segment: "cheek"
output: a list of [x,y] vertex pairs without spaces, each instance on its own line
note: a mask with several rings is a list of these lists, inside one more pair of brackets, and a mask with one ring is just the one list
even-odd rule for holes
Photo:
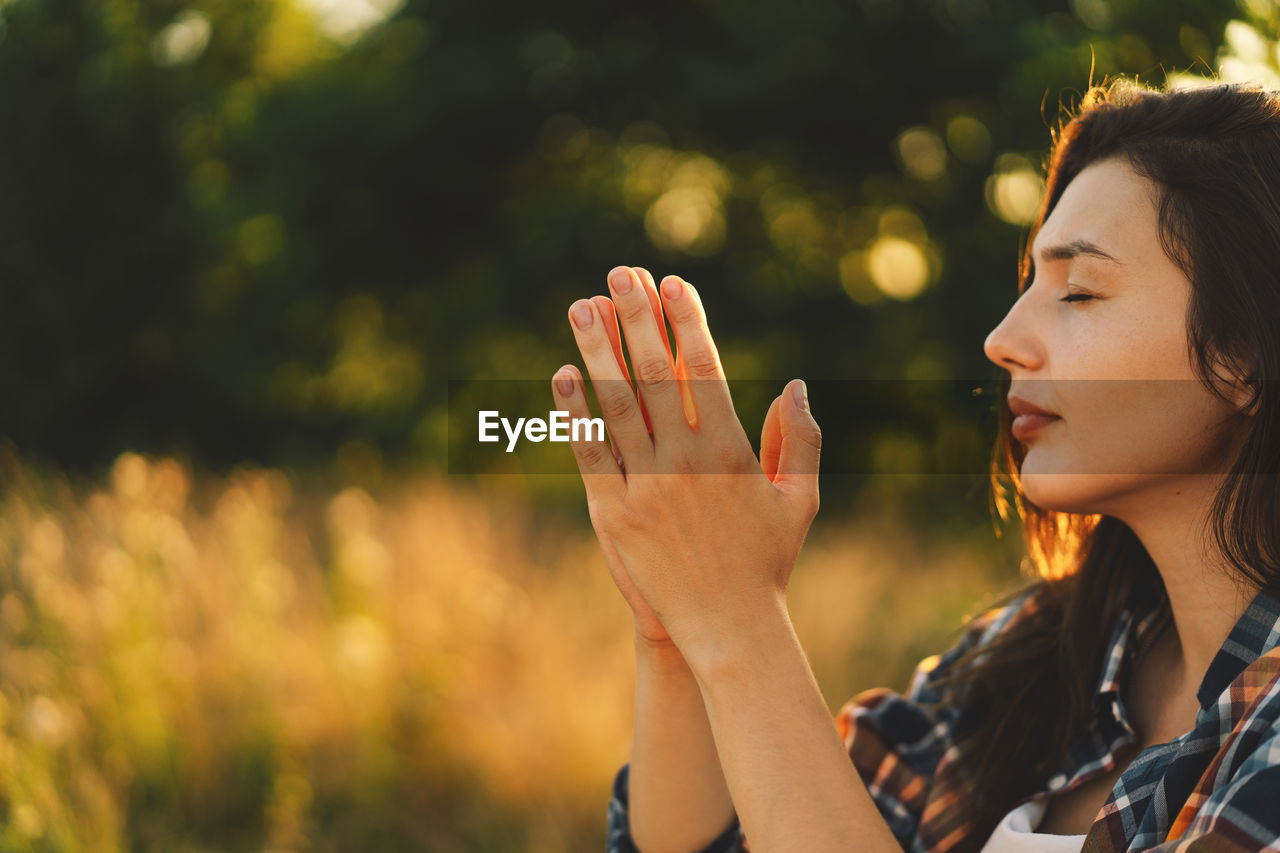
[[1136,474],[1167,473],[1200,457],[1205,452],[1210,422],[1219,415],[1218,402],[1199,383],[1191,364],[1185,337],[1185,304],[1176,302],[1139,303],[1136,299],[1115,302],[1115,310],[1095,313],[1067,339],[1056,363],[1053,399],[1058,402],[1065,420],[1058,434],[1064,472],[1126,476]]
[[1221,413],[1215,400],[1195,379],[1152,379],[1095,380],[1075,382],[1063,411],[1072,413],[1065,418],[1061,432],[1062,463],[1071,463],[1071,472],[1122,476],[1194,472],[1205,460],[1214,443],[1214,427]]
[[1081,320],[1074,328],[1066,330],[1051,351],[1052,375],[1058,380],[1169,380],[1194,379],[1194,371],[1183,332],[1185,321],[1179,308],[1159,306],[1148,311],[1135,306],[1129,311],[1115,311],[1104,316],[1101,312]]

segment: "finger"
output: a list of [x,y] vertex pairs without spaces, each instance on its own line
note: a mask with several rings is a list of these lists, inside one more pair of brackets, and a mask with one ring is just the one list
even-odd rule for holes
[[635,394],[617,363],[603,322],[592,300],[580,299],[569,308],[569,320],[593,386],[605,424],[618,449],[626,469],[631,472],[652,470],[653,444]]
[[[611,497],[623,487],[623,477],[613,451],[603,437],[591,429],[575,430],[570,428],[570,444],[587,493],[589,505],[594,501]],[[585,386],[578,370],[573,365],[564,365],[554,375],[552,383],[553,395],[559,409],[569,412],[570,424],[579,419],[590,419],[591,415],[585,393]]]
[[618,325],[616,313],[612,302],[608,297],[600,295],[590,296],[590,301],[594,303],[601,317],[619,368],[623,376],[630,380],[629,371],[622,350],[621,336]]
[[[590,298],[599,311],[607,333],[617,362],[624,378],[634,387],[629,370],[623,355],[621,337],[615,309],[612,301],[607,296],[597,295]],[[652,434],[652,424],[645,409],[643,398],[639,401],[642,416],[645,421],[647,431]]]
[[646,269],[642,267],[633,267],[645,288],[646,294],[649,298],[655,321],[668,356],[674,360],[672,343],[668,334],[661,297],[652,274]]
[[689,435],[689,425],[684,415],[680,393],[675,381],[675,367],[666,344],[655,323],[651,304],[637,274],[627,266],[618,266],[611,271],[608,280],[615,307],[626,339],[634,378],[654,430],[655,443],[664,439],[677,442]]
[[666,312],[675,334],[680,361],[683,365],[696,411],[697,421],[702,429],[732,429],[737,420],[717,349],[710,334],[701,300],[694,288],[678,276],[671,275],[663,279],[661,291]]
[[650,300],[657,326],[661,334],[664,345],[675,366],[676,383],[681,395],[683,412],[687,423],[692,427],[696,425],[696,413],[689,386],[682,362],[673,355],[673,342],[668,334],[661,297],[652,275],[648,270],[642,267],[633,267],[644,285]]
[[781,442],[777,474],[772,481],[781,493],[816,513],[818,504],[818,474],[821,443],[821,432],[809,409],[804,393],[805,387],[801,380],[794,380],[785,387],[779,407]]
[[779,396],[773,400],[767,412],[762,429],[760,461],[763,470],[767,477],[772,481],[777,474],[782,437],[781,430],[781,406],[783,397]]

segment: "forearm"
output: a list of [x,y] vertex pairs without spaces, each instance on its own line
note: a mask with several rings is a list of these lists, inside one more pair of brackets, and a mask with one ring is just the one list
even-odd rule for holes
[[730,825],[734,812],[697,682],[678,650],[673,646],[655,648],[637,637],[637,673],[635,723],[630,773],[630,821],[632,841],[642,853],[687,852],[704,848]]
[[848,851],[856,841],[857,849],[874,853],[899,853],[902,849],[873,802],[846,751],[786,611],[784,601],[757,618],[736,639],[717,650],[713,659],[698,663],[697,675],[722,769],[745,836],[753,853],[780,851]]

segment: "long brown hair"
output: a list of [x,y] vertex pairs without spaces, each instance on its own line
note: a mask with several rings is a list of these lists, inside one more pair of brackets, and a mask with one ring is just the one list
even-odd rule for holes
[[[1046,160],[1046,192],[1019,265],[1019,295],[1035,272],[1029,246],[1071,180],[1092,162],[1118,155],[1159,188],[1158,231],[1163,249],[1192,283],[1186,335],[1198,379],[1212,392],[1231,402],[1214,380],[1226,369],[1251,389],[1249,432],[1212,505],[1209,516],[1214,538],[1238,584],[1280,596],[1280,495],[1275,474],[1280,468],[1280,403],[1275,382],[1280,366],[1280,97],[1253,84],[1220,84],[1160,92],[1124,78],[1089,87],[1075,116],[1056,134]],[[979,851],[1003,815],[1060,769],[1073,735],[1091,719],[1093,694],[1113,628],[1131,596],[1159,589],[1162,581],[1145,548],[1129,526],[1113,517],[1045,511],[1026,499],[1018,475],[1024,453],[1010,433],[1011,416],[1006,398],[1012,378],[1006,371],[1000,380],[1000,429],[990,465],[993,508],[1004,520],[1016,509],[1027,545],[1022,571],[1032,580],[983,607],[1008,602],[1034,587],[1040,609],[985,646],[959,659],[947,681],[948,701],[980,710],[970,731],[959,734],[957,764],[968,778],[966,832],[951,851]]]

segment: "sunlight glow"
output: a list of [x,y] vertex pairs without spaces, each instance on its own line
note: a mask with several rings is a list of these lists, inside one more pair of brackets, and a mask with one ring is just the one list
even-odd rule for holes
[[729,191],[731,183],[727,170],[709,157],[695,153],[678,153],[660,145],[643,144],[635,146],[623,156],[627,167],[623,183],[632,209],[645,205],[644,225],[650,240],[656,247],[668,251],[679,251],[692,256],[705,257],[713,255],[723,247],[728,232],[722,199]]
[[325,35],[343,45],[352,43],[373,26],[387,19],[403,6],[404,0],[301,0],[302,4],[313,13],[318,27]]

